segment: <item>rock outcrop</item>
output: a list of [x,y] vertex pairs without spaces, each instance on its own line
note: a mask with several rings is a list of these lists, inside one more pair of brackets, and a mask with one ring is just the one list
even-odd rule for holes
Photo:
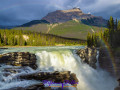
[[49,84],[49,86],[53,86],[50,84],[54,84],[52,83],[56,84],[56,87],[58,83],[62,85],[62,83],[65,83],[65,84],[64,84],[63,84],[63,88],[62,87],[58,87],[60,88],[56,90],[62,90],[62,89],[66,90],[70,90],[66,88],[68,87],[65,87],[64,86],[66,86],[66,84],[71,84],[73,87],[77,87],[77,85],[79,82],[75,74],[70,72],[71,71],[67,71],[59,72],[58,71],[52,72],[43,72],[39,71],[34,73],[29,74],[31,73],[21,74],[14,77],[15,78],[19,78],[19,80],[34,80],[41,81],[41,83],[35,84],[25,87],[15,87],[8,89],[11,90],[51,90],[51,87],[45,87],[45,84]]
[[49,14],[41,19],[44,20],[45,20],[51,23],[61,23],[75,19],[76,19],[83,22],[85,24],[93,25],[98,26],[106,26],[107,24],[107,20],[106,20],[101,17],[94,16],[90,14],[87,14],[83,13],[81,9],[79,8],[72,8],[74,9],[66,10],[59,10],[49,13],[47,13]]
[[96,58],[97,54],[97,50],[93,47],[94,48],[90,48],[86,47],[88,48],[81,49],[77,51],[77,53],[80,57],[82,60],[82,62],[89,64],[91,67],[96,68],[96,64],[97,60]]
[[39,72],[30,74],[22,75],[19,76],[20,79],[32,80],[32,79],[41,81],[45,82],[43,81],[51,81],[57,83],[62,83],[67,82],[72,85],[76,87],[79,81],[78,80],[75,74],[74,73],[70,73],[70,71],[66,71],[62,72],[54,71],[56,72]]
[[0,63],[4,63],[8,65],[19,66],[28,66],[34,69],[38,68],[37,67],[36,62],[36,58],[35,54],[32,54],[28,52],[11,52],[13,53],[1,54],[0,57]]

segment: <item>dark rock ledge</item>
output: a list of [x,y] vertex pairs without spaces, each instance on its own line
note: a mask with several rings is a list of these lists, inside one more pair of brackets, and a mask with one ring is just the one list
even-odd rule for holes
[[78,50],[77,51],[78,56],[79,55],[82,60],[83,63],[87,63],[88,64],[92,67],[96,69],[96,65],[97,59],[96,60],[97,53],[97,49],[94,47],[90,48],[86,47],[86,48]]
[[34,69],[37,69],[36,60],[37,60],[35,54],[32,54],[28,52],[11,52],[13,53],[1,54],[0,57],[0,63],[2,63],[7,65],[20,66],[28,66]]
[[[48,81],[51,81],[52,84],[52,82],[57,83],[64,83],[65,82],[70,84],[75,87],[77,87],[77,85],[79,82],[75,74],[70,72],[71,71],[67,71],[59,72],[58,71],[52,72],[43,72],[39,71],[34,73],[28,74],[30,73],[27,74],[15,76],[21,80],[35,80],[43,82],[41,83],[36,84],[26,87],[16,87],[8,89],[9,90],[52,90],[51,87],[45,87],[45,85],[43,84],[48,83]],[[70,90],[68,88],[64,87],[63,89],[66,90]],[[58,90],[62,90],[62,88],[61,86],[59,89],[55,89]],[[65,84],[64,86],[66,86]]]

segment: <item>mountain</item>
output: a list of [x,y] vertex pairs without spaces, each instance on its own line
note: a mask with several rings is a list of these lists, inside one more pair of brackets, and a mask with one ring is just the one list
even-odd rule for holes
[[45,24],[49,24],[50,22],[50,24],[57,23],[62,23],[72,20],[76,19],[76,20],[80,21],[85,24],[88,25],[97,26],[102,27],[106,27],[107,25],[107,20],[103,19],[102,17],[96,16],[89,14],[87,14],[83,13],[81,9],[79,8],[72,8],[74,9],[66,10],[59,10],[52,12],[48,13],[47,16],[44,17],[40,20],[34,20],[30,22],[26,23],[20,26],[23,27],[29,27],[33,25],[47,23]]
[[36,32],[41,32],[43,33],[56,35],[69,38],[73,38],[85,40],[87,39],[86,35],[87,37],[88,32],[93,33],[103,31],[105,30],[105,27],[100,27],[87,25],[83,23],[82,22],[75,19],[73,20],[72,20],[62,23],[46,24],[47,23],[41,24],[39,24],[33,25],[29,27],[17,27],[13,29],[18,30],[28,30]]
[[24,24],[18,27],[17,27],[13,29],[20,30],[28,30],[37,32],[41,32],[47,34],[51,34],[60,36],[69,38],[73,38],[85,40],[87,39],[87,36],[88,32],[93,33],[103,31],[107,28],[104,27],[107,25],[107,20],[103,19],[102,17],[98,17],[90,14],[86,14],[82,12],[83,11],[78,8],[72,8],[74,9],[66,10],[58,10],[54,12],[48,13],[48,15],[44,17],[40,20],[34,20],[30,22]]
[[33,20],[33,21],[26,23],[20,26],[23,27],[29,27],[33,25],[40,24],[45,24],[43,23],[49,24],[49,22],[45,20]]
[[44,20],[45,20],[51,23],[61,23],[71,20],[76,19],[80,21],[83,21],[81,22],[88,25],[99,26],[106,26],[107,24],[107,20],[106,20],[101,17],[96,16],[89,14],[87,14],[83,13],[81,9],[79,8],[72,8],[74,9],[66,10],[59,10],[49,13],[47,13],[49,14],[41,19]]

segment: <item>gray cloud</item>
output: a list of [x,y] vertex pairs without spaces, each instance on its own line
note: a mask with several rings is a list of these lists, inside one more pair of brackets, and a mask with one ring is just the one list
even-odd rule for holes
[[107,19],[110,17],[108,16],[114,16],[116,18],[120,18],[120,1],[118,0],[0,0],[0,25],[19,25],[27,22],[33,20],[39,20],[46,15],[46,14],[55,10],[66,9],[70,9],[74,7],[80,7],[85,13],[92,12],[90,13],[98,16],[102,16]]

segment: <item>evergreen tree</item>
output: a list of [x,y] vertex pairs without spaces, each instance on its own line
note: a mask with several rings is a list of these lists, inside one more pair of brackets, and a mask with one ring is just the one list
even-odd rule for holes
[[118,22],[118,29],[120,32],[120,19]]
[[118,28],[118,22],[116,18],[115,26],[116,32]]

